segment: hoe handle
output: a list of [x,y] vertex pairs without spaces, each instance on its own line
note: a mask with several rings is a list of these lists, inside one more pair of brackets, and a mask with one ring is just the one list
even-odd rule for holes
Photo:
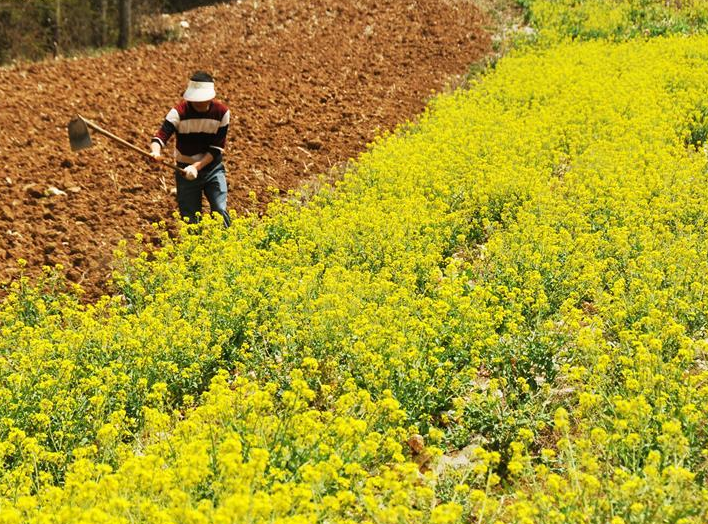
[[[154,159],[151,154],[143,150],[121,138],[111,133],[89,120],[83,117],[80,117],[87,125],[96,131],[110,138],[144,156],[149,158]],[[160,160],[159,162],[166,166],[184,173],[184,169],[172,163],[165,160]]]

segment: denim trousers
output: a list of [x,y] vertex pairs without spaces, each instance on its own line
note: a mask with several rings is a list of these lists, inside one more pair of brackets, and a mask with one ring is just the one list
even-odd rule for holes
[[186,179],[181,172],[175,171],[177,194],[177,199],[180,215],[191,223],[198,222],[197,214],[202,212],[202,192],[206,197],[210,206],[210,211],[218,213],[223,217],[225,226],[230,227],[230,218],[226,208],[227,194],[226,171],[224,166],[221,162],[214,166],[200,171],[196,179],[191,181]]

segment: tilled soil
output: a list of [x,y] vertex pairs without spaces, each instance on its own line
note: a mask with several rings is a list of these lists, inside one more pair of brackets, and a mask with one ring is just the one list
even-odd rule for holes
[[[241,212],[258,209],[271,197],[270,187],[286,190],[355,156],[375,135],[419,114],[430,94],[492,50],[490,35],[484,31],[482,16],[469,0],[249,0],[197,9],[178,16],[189,24],[181,40],[97,56],[17,66],[0,72],[0,282],[18,276],[18,258],[28,260],[26,272],[36,275],[43,265],[62,264],[69,279],[82,285],[89,298],[108,291],[112,254],[119,241],[139,232],[154,240],[152,223],[171,218],[176,209],[173,173],[147,164],[143,158],[92,132],[94,147],[80,152],[70,151],[66,125],[76,111],[145,149],[170,108],[180,99],[190,72],[201,69],[215,75],[218,97],[229,105],[232,115],[226,159],[229,182],[229,207]],[[257,204],[248,196],[253,190]]]

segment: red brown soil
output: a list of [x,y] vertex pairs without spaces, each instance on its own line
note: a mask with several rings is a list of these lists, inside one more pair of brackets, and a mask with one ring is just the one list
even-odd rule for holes
[[[94,148],[75,153],[70,150],[66,125],[76,111],[145,149],[170,107],[180,99],[189,73],[202,68],[215,74],[218,96],[231,107],[232,116],[226,160],[229,182],[229,207],[241,212],[259,207],[270,198],[269,186],[285,190],[356,155],[379,132],[418,115],[432,91],[440,90],[451,75],[465,74],[469,65],[491,51],[491,37],[482,29],[483,17],[468,0],[249,0],[193,10],[179,15],[191,25],[180,41],[90,57],[16,66],[0,71],[0,282],[18,275],[17,258],[27,259],[30,274],[38,273],[42,265],[62,264],[70,280],[80,283],[91,297],[105,291],[111,268],[112,253],[120,240],[141,232],[152,238],[151,223],[171,218],[176,209],[173,173],[149,165],[139,156],[94,133]],[[67,195],[46,195],[50,185]],[[261,205],[254,204],[247,195],[254,190]]]

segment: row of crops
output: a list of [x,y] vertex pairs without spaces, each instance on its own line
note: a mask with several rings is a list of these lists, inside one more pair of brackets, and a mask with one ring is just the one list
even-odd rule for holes
[[209,219],[156,252],[133,260],[119,252],[118,295],[86,306],[66,295],[49,292],[51,277],[39,289],[19,280],[0,314],[0,523],[204,523],[415,522],[450,523],[649,522],[696,523],[708,520],[708,438],[705,425],[708,403],[708,173],[703,142],[708,134],[708,9],[699,2],[525,0],[539,31],[464,90],[437,97],[418,121],[374,142],[333,187],[293,192],[264,218],[238,217],[228,231]]

